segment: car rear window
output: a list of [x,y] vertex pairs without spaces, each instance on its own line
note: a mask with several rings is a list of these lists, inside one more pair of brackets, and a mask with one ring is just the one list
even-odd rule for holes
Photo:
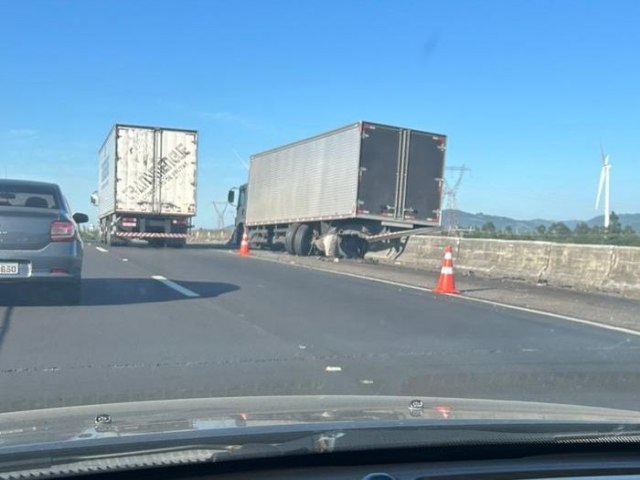
[[0,207],[25,207],[36,208],[55,209],[59,208],[58,198],[57,193],[54,187],[43,185],[27,185],[2,183],[0,186]]

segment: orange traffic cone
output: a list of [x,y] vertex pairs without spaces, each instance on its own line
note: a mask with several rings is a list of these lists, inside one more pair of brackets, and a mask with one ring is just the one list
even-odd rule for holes
[[456,289],[453,272],[452,247],[446,245],[444,258],[442,264],[441,272],[437,286],[433,290],[434,293],[441,294],[459,294],[460,292]]
[[238,255],[245,256],[249,255],[250,253],[247,231],[246,226],[244,229],[242,238],[240,248],[238,252]]

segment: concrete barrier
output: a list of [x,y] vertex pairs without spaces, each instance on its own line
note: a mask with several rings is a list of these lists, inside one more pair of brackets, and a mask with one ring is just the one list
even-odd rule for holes
[[543,242],[453,238],[430,236],[414,236],[409,238],[403,251],[399,252],[391,248],[370,252],[367,257],[380,261],[433,271],[437,271],[442,261],[444,247],[449,244],[453,246],[455,271],[464,275],[475,275],[501,279],[514,279],[534,283],[596,291],[620,293],[640,298],[640,248],[602,245],[584,245]]
[[546,269],[549,252],[549,244],[542,242],[520,242],[500,240],[470,239],[462,239],[457,243],[458,247],[454,260],[458,257],[455,265],[458,270],[465,273],[482,275],[501,278],[540,282]]
[[230,240],[233,232],[234,231],[226,229],[220,230],[211,230],[199,229],[191,232],[188,238],[188,243],[224,243]]
[[640,248],[634,247],[614,247],[612,253],[611,261],[609,270],[604,280],[602,288],[608,291],[614,291],[626,294],[630,294],[637,293],[640,286]]

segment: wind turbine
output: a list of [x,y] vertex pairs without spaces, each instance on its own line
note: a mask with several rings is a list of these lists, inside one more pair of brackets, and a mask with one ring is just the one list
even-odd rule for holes
[[606,156],[601,146],[601,154],[602,164],[598,189],[597,193],[595,206],[596,210],[599,208],[602,195],[604,188],[604,227],[606,230],[609,226],[610,220],[610,168],[609,155]]

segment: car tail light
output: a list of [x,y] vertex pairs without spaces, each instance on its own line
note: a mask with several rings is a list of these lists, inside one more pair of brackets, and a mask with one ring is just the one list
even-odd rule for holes
[[68,221],[54,221],[51,225],[50,231],[50,235],[51,241],[58,242],[71,241],[76,238],[76,231],[75,227],[73,223]]

